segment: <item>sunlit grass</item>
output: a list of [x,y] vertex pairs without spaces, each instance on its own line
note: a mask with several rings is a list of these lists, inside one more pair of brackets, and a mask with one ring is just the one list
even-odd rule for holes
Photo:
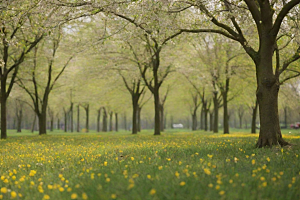
[[10,132],[8,139],[0,142],[0,199],[155,199],[285,199],[299,199],[300,177],[299,147],[300,143],[299,136],[296,132],[284,135],[285,138],[295,146],[283,148],[278,147],[262,149],[254,148],[258,135],[245,133],[219,134],[201,132],[175,131],[168,130],[161,136],[153,136],[151,131],[145,131],[137,135],[132,135],[128,132],[112,133],[69,133],[57,132],[44,136],[28,133],[19,134],[11,137],[14,133]]

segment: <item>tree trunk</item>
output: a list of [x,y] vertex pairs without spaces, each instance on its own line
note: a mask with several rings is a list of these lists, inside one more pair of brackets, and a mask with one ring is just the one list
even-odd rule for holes
[[160,110],[159,93],[159,88],[156,88],[155,86],[153,94],[154,95],[154,99],[155,113],[154,126],[155,124],[154,129],[154,135],[158,135],[162,134],[160,132]]
[[203,111],[204,108],[202,104],[200,115],[200,130],[203,130],[204,128],[204,109]]
[[112,132],[113,130],[113,112],[111,111],[109,115],[110,115],[109,127],[109,131]]
[[256,106],[252,107],[252,116],[251,129],[251,133],[256,133],[256,120],[258,107],[258,103],[256,99],[255,105]]
[[35,128],[36,120],[36,114],[34,112],[34,119],[32,124],[31,131],[33,133]]
[[160,131],[162,131],[163,133],[164,129],[164,107],[161,103],[159,107],[160,107]]
[[97,120],[97,132],[100,132],[100,127],[101,129],[100,124],[101,113],[101,109],[102,108],[98,109]]
[[46,116],[46,108],[45,110],[43,109],[42,109],[43,111],[39,114],[38,115],[39,131],[39,135],[43,135],[46,134],[47,123]]
[[137,121],[138,115],[137,117],[138,113],[138,103],[136,99],[137,98],[131,97],[133,98],[132,101],[133,110],[132,117],[132,134],[137,134],[138,130],[138,126]]
[[256,73],[257,79],[257,94],[256,92],[259,108],[260,128],[259,137],[256,146],[260,148],[260,147],[269,146],[280,144],[282,146],[289,144],[283,140],[280,128],[278,110],[278,94],[280,86],[279,79],[279,75],[273,74],[272,58],[274,51],[273,46],[275,42],[270,39],[271,37],[269,34],[267,27],[265,27],[266,31],[260,38],[260,48],[259,55],[260,59],[258,59],[256,67],[257,71]]
[[23,115],[23,111],[22,106],[17,112],[17,132],[21,132],[21,128]]
[[51,116],[50,121],[50,131],[53,132],[54,124],[54,120],[53,116]]
[[138,106],[137,115],[137,128],[138,132],[141,132],[141,109],[143,108],[139,107]]
[[205,108],[204,113],[204,130],[207,131],[208,131],[208,109]]
[[67,120],[68,116],[67,115],[67,111],[64,110],[64,132],[67,132]]
[[102,123],[103,121],[102,130],[103,132],[107,132],[107,113],[105,108],[103,108],[103,119]]
[[118,113],[115,113],[115,131],[118,132]]
[[61,119],[57,118],[57,130],[60,130],[60,120]]
[[287,108],[285,105],[284,110],[284,128],[287,128]]
[[218,133],[218,116],[219,104],[218,99],[217,92],[214,92],[213,95],[214,112],[214,118],[213,127],[213,131],[214,133]]
[[3,75],[3,77],[1,77],[1,139],[6,139],[7,137],[7,116],[6,105],[7,101],[6,86],[6,76]]
[[214,126],[213,125],[214,119],[213,112],[211,113],[212,112],[209,113],[210,119],[210,131],[213,131]]
[[227,92],[224,92],[222,96],[223,96],[223,111],[224,109],[223,120],[224,130],[223,130],[224,132],[223,133],[225,134],[229,134],[229,122],[228,107]]
[[85,129],[86,127],[86,132],[89,132],[89,104],[85,107],[86,115],[86,124]]
[[73,102],[71,102],[70,111],[70,127],[72,133],[73,131],[73,127],[74,129],[73,124]]
[[77,105],[77,132],[80,132],[80,107],[81,106]]
[[196,115],[197,111],[195,109],[192,115],[192,129],[193,131],[197,130],[197,113]]

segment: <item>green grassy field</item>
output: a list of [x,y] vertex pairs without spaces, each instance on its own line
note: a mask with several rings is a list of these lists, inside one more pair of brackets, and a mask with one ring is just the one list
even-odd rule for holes
[[295,145],[282,148],[278,147],[259,149],[254,148],[258,134],[248,134],[245,129],[228,135],[200,132],[191,132],[187,130],[168,130],[160,136],[153,136],[151,131],[144,131],[137,135],[130,135],[130,132],[108,133],[65,133],[57,131],[44,136],[40,136],[24,131],[18,134],[11,130],[8,135],[8,139],[0,141],[0,179],[0,199],[96,199],[228,199],[243,199],[248,200],[255,199],[276,199],[289,200],[300,199],[300,134],[298,130],[283,130],[284,138]]

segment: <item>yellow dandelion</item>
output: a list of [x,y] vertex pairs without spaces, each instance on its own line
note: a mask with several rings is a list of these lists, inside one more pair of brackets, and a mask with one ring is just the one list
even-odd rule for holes
[[43,199],[48,200],[50,199],[50,196],[46,194],[45,194],[43,198]]
[[255,160],[253,158],[252,163],[253,166],[255,164]]
[[219,195],[224,195],[225,193],[225,191],[221,190],[219,193]]
[[5,194],[5,193],[9,192],[8,191],[6,187],[2,187],[0,190],[0,192]]
[[104,164],[104,166],[107,166],[108,163],[105,161]]
[[161,170],[163,169],[163,166],[159,166],[158,169]]
[[266,158],[268,162],[270,162],[270,158],[268,157]]
[[58,177],[61,178],[64,176],[61,174],[59,174]]
[[82,198],[83,200],[87,200],[88,199],[88,195],[86,193],[82,193]]
[[51,185],[49,185],[47,186],[49,190],[53,189],[53,186]]
[[116,199],[117,197],[117,195],[116,194],[112,194],[111,197],[112,199]]
[[275,181],[276,181],[276,177],[274,177],[270,180]]
[[59,191],[62,192],[64,191],[64,188],[63,187],[59,187]]
[[69,187],[68,189],[67,187],[67,192],[71,192],[72,190],[73,189]]
[[127,189],[129,190],[133,188],[135,186],[134,183],[133,183],[129,184],[129,185]]
[[207,185],[209,186],[208,187],[212,188],[213,186],[213,184],[211,183]]
[[218,190],[220,189],[220,186],[218,185],[216,185],[215,189]]
[[110,178],[106,178],[106,182],[110,182]]
[[260,177],[261,182],[262,181],[265,181],[265,178],[264,177]]
[[15,199],[13,198],[17,197],[17,193],[14,191],[12,191],[11,194],[11,199]]
[[281,172],[278,173],[282,176],[284,173],[282,170]]
[[151,189],[149,193],[151,195],[152,195],[156,194],[156,190],[155,189]]
[[0,199],[3,199],[3,195],[1,193],[0,195]]
[[262,186],[265,187],[267,186],[267,182],[263,182]]
[[230,184],[234,182],[233,181],[231,178],[229,181]]
[[205,168],[204,171],[205,174],[210,175],[211,175],[211,171],[207,168]]
[[186,184],[183,180],[181,183],[180,181],[180,186],[184,186]]
[[78,195],[76,193],[72,193],[74,194],[71,194],[71,199],[77,199]]
[[291,188],[292,186],[292,184],[289,184],[288,187]]
[[131,157],[131,160],[134,161],[134,157]]
[[151,175],[147,175],[147,178],[150,179],[151,179]]

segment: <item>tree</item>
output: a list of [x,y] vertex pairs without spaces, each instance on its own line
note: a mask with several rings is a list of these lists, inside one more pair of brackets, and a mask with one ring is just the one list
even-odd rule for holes
[[[204,32],[217,33],[240,43],[244,50],[251,58],[255,64],[256,68],[257,94],[256,92],[259,108],[260,122],[261,124],[259,138],[256,145],[258,147],[270,146],[279,144],[282,146],[289,144],[282,137],[279,123],[278,108],[278,92],[281,84],[280,75],[288,69],[289,65],[300,58],[300,46],[296,47],[293,54],[282,62],[280,59],[280,48],[277,42],[288,35],[286,29],[290,29],[297,28],[292,25],[293,17],[297,11],[296,7],[300,2],[300,0],[282,1],[259,0],[257,1],[252,0],[236,1],[218,1],[213,3],[224,8],[224,12],[215,12],[215,6],[211,6],[206,1],[198,1],[190,1],[184,6],[198,8],[210,21],[212,26],[206,29],[180,29],[185,32],[196,33]],[[245,24],[248,26],[253,25],[256,32],[258,45],[250,41],[245,31]],[[273,67],[273,56],[275,56],[276,63],[275,67]]]
[[[49,57],[47,63],[47,68],[46,77],[43,76],[43,73],[40,72],[44,70],[38,65],[43,65],[42,61],[38,62],[38,54],[48,50],[47,47],[42,46],[40,51],[39,46],[34,47],[34,53],[33,58],[32,69],[28,72],[31,76],[30,81],[32,83],[32,87],[29,87],[26,80],[24,77],[18,76],[17,80],[17,84],[27,92],[31,99],[33,104],[32,107],[38,117],[39,123],[39,135],[46,134],[47,120],[46,121],[47,115],[47,111],[49,96],[55,84],[60,77],[71,60],[72,60],[73,56],[70,56],[58,73],[54,74],[54,63],[57,51],[62,38],[62,31],[61,26],[57,31],[53,33],[52,38],[48,38],[50,39],[44,41],[52,43],[51,55]],[[46,84],[42,83],[46,80]]]

